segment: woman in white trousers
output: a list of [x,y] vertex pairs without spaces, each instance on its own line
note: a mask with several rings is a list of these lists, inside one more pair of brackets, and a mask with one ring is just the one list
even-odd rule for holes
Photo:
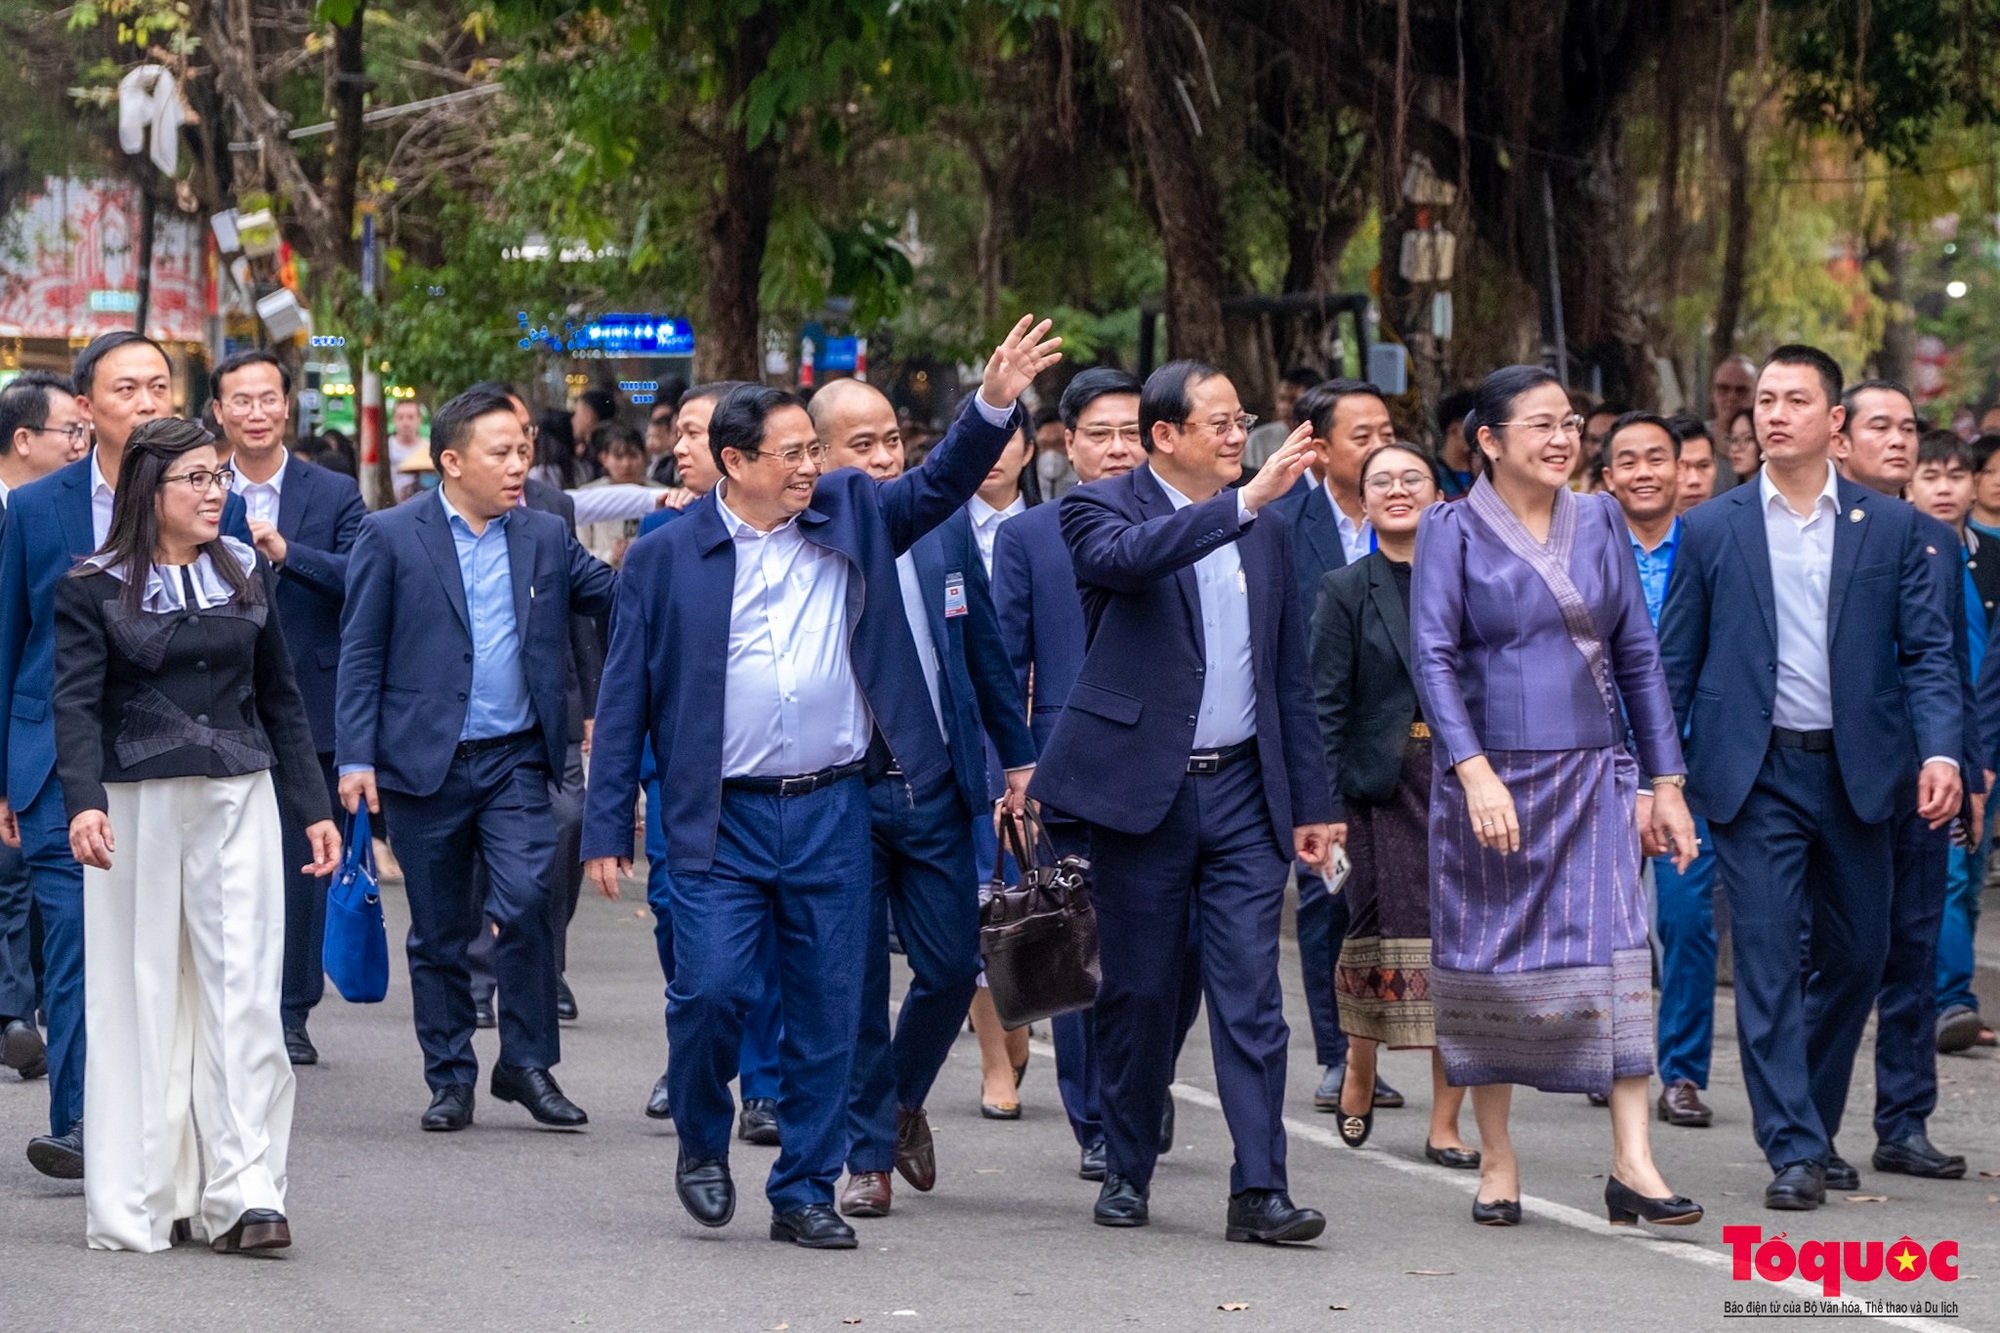
[[339,861],[339,840],[267,584],[250,548],[219,533],[232,478],[200,424],[163,418],[142,424],[126,444],[106,543],[58,587],[56,717],[59,766],[74,853],[85,867],[86,1239],[90,1248],[158,1251],[199,1231],[218,1252],[241,1253],[289,1246],[284,1190],[294,1087],[279,1016],[284,924],[279,805],[307,822],[315,875],[331,873]]

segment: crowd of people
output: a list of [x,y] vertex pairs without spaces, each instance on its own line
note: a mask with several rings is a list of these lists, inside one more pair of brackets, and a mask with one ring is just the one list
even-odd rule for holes
[[[1292,896],[1320,1108],[1356,1148],[1403,1098],[1378,1072],[1381,1047],[1432,1051],[1426,1158],[1479,1176],[1472,1221],[1517,1226],[1523,1185],[1509,1130],[1514,1086],[1588,1097],[1609,1110],[1607,1220],[1684,1226],[1704,1216],[1655,1162],[1651,1127],[1707,1128],[1720,931],[1727,921],[1744,1074],[1773,1210],[1808,1210],[1860,1178],[1836,1143],[1867,1018],[1877,1015],[1873,1169],[1950,1180],[1967,1168],[1928,1140],[1940,1052],[1993,1043],[1971,991],[1990,757],[2000,746],[2000,666],[1985,653],[2000,577],[2000,436],[1926,429],[1911,393],[1796,344],[1716,367],[1709,420],[1579,401],[1545,369],[1509,366],[1436,403],[1437,445],[1413,438],[1374,385],[1295,369],[1280,377],[1280,420],[1260,426],[1225,373],[1199,362],[1075,372],[1050,407],[1027,409],[1063,357],[1049,322],[1022,318],[936,443],[915,447],[906,414],[869,383],[672,385],[639,429],[604,390],[538,418],[512,385],[475,384],[431,413],[399,401],[390,452],[411,493],[369,514],[336,446],[298,452],[290,369],[271,352],[241,352],[213,367],[208,422],[176,417],[166,353],[131,332],[89,343],[66,378],[36,371],[0,390],[0,844],[0,1060],[49,1086],[50,1126],[26,1151],[43,1174],[83,1181],[88,1245],[150,1252],[198,1238],[224,1254],[283,1249],[295,1066],[313,1064],[328,877],[343,861],[342,813],[387,834],[410,910],[406,960],[432,1133],[475,1123],[478,1027],[498,1027],[487,1094],[560,1131],[589,1123],[553,1075],[577,1000],[566,979],[566,932],[584,886],[620,898],[642,837],[669,1056],[643,1110],[677,1131],[676,1196],[708,1228],[733,1220],[732,1142],[772,1144],[770,1237],[814,1249],[855,1248],[854,1226],[941,1179],[926,1107],[967,1018],[979,1037],[982,1113],[1017,1118],[1027,1033],[1003,1026],[980,969],[981,884],[1009,873],[1004,827],[1046,829],[1046,854],[1086,860],[1102,970],[1094,1006],[1052,1019],[1057,1084],[1100,1226],[1146,1226],[1156,1163],[1174,1142],[1174,1071],[1201,1010],[1234,1154],[1223,1218],[1228,1241],[1309,1242],[1327,1222],[1290,1196],[1283,1112],[1289,1039],[1279,977],[1281,919]],[[891,1014],[891,948],[911,979]]]

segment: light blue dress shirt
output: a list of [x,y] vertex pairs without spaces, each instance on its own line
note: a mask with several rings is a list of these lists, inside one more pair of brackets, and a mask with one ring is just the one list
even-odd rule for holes
[[478,535],[439,487],[438,494],[453,539],[466,600],[473,655],[472,681],[460,740],[487,739],[524,731],[534,724],[513,600],[507,529],[511,514],[494,517]]
[[1649,617],[1657,631],[1665,596],[1676,556],[1679,534],[1679,521],[1676,517],[1665,537],[1653,551],[1647,551],[1636,536],[1628,529]]

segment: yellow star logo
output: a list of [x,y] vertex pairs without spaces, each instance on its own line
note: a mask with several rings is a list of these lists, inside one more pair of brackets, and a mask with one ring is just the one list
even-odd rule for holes
[[1897,1263],[1899,1270],[1906,1273],[1912,1271],[1916,1260],[1920,1256],[1915,1252],[1907,1247],[1894,1253],[1890,1257]]

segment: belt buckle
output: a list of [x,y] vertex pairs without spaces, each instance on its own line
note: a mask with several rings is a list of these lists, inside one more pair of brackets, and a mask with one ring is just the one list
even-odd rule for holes
[[778,795],[785,796],[809,794],[816,789],[817,781],[816,775],[805,775],[779,779]]
[[1221,756],[1219,752],[1191,755],[1188,761],[1187,772],[1194,775],[1212,775],[1218,772],[1221,766]]

